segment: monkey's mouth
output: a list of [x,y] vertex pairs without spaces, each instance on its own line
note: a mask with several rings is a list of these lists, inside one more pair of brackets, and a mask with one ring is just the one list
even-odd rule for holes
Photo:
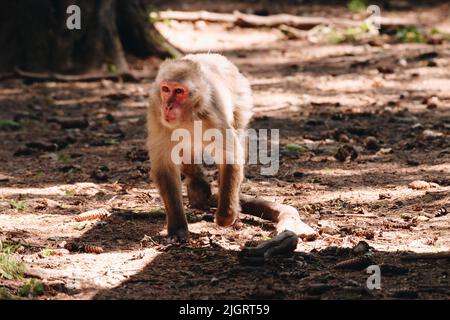
[[178,117],[180,112],[180,106],[179,106],[175,104],[171,104],[164,107],[164,117],[165,121],[170,123],[171,122],[175,121]]

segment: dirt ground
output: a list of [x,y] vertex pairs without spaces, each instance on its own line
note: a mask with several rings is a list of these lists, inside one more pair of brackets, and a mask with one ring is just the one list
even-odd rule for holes
[[[243,187],[244,193],[291,205],[298,209],[303,220],[320,233],[316,241],[300,242],[293,256],[270,259],[264,266],[242,266],[238,260],[238,253],[247,242],[269,239],[274,234],[274,224],[256,217],[241,215],[242,228],[221,228],[214,225],[210,214],[186,208],[192,240],[185,245],[170,245],[165,238],[165,216],[162,203],[148,173],[150,166],[145,149],[145,117],[150,79],[137,83],[106,80],[94,82],[31,82],[20,79],[0,81],[0,119],[13,120],[20,125],[0,127],[0,241],[19,244],[14,256],[24,262],[27,268],[25,280],[0,280],[0,286],[14,293],[30,278],[37,278],[45,284],[44,294],[35,299],[390,299],[394,298],[448,299],[450,295],[449,260],[428,254],[450,250],[450,162],[450,46],[446,41],[436,44],[391,42],[385,39],[380,43],[312,43],[307,40],[290,40],[278,29],[245,29],[218,23],[171,22],[158,24],[158,28],[174,44],[187,51],[196,52],[214,50],[230,58],[250,80],[254,91],[255,111],[252,129],[280,129],[280,167],[276,176],[261,176],[259,166],[248,166]],[[370,245],[368,263],[381,266],[381,290],[368,290],[366,282],[369,275],[364,267],[336,268],[337,263],[356,257],[354,246],[362,240]],[[450,25],[448,5],[420,9],[420,17],[432,19],[438,13],[447,17],[438,21],[442,25]],[[76,214],[104,207],[112,213],[107,219],[76,222]],[[101,246],[102,254],[69,251],[67,244]],[[344,10],[330,6],[321,14],[333,16]],[[414,16],[419,13],[390,11],[390,15]],[[208,175],[212,181],[218,175],[214,167],[208,167]],[[156,70],[156,60],[150,59],[147,64]]]

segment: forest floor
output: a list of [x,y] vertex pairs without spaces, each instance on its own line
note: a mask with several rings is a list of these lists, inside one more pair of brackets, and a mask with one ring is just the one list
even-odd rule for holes
[[[0,81],[0,228],[1,252],[24,262],[25,278],[0,279],[0,298],[31,293],[23,288],[34,277],[45,286],[35,289],[37,299],[387,299],[395,298],[448,299],[450,295],[449,260],[429,253],[450,251],[450,154],[450,47],[446,41],[435,43],[403,43],[390,37],[377,36],[373,42],[312,43],[309,39],[289,39],[278,29],[245,29],[220,23],[171,22],[157,24],[162,33],[176,45],[187,51],[195,52],[213,50],[229,57],[252,82],[256,112],[250,128],[280,130],[280,168],[275,176],[262,176],[259,166],[248,166],[242,189],[244,193],[291,205],[298,209],[303,220],[319,233],[317,240],[299,243],[293,255],[271,259],[263,266],[241,266],[237,254],[247,242],[269,239],[274,234],[274,223],[243,214],[241,229],[216,227],[209,214],[186,208],[192,240],[184,245],[170,245],[165,238],[165,216],[162,203],[148,173],[150,166],[145,149],[145,117],[150,79],[137,83],[106,80],[95,82],[28,82],[18,79]],[[365,268],[351,263],[349,269],[336,268],[336,264],[354,257],[359,253],[352,248],[361,241],[368,243],[370,263],[381,267],[381,290],[369,290],[365,284],[370,275]],[[107,219],[76,222],[75,217],[82,212],[105,207],[111,214]],[[445,12],[447,19],[439,22],[449,24],[448,6],[420,10],[424,16]],[[99,254],[82,252],[85,245],[98,246],[104,250]],[[346,9],[329,8],[321,14],[332,16]],[[211,166],[207,174],[212,181],[218,174]]]

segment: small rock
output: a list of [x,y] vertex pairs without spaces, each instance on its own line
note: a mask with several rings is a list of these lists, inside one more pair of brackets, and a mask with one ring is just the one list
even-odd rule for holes
[[407,91],[403,92],[402,92],[399,97],[401,99],[405,99],[409,97],[410,95],[411,94]]
[[427,62],[427,66],[430,67],[437,67],[438,65],[436,61],[434,60],[430,60]]
[[406,163],[411,166],[416,166],[420,165],[420,162],[414,159],[407,159]]
[[391,148],[381,148],[377,153],[377,155],[384,155],[389,154],[393,152],[393,149]]
[[305,174],[304,173],[300,171],[297,171],[293,173],[293,177],[299,179],[303,177],[304,177]]
[[414,130],[423,128],[423,125],[420,123],[416,123],[412,125],[411,128],[412,129]]
[[409,64],[408,63],[406,59],[403,58],[399,60],[398,63],[400,66],[405,67]]
[[440,186],[435,183],[431,183],[421,180],[415,180],[408,185],[411,189],[420,190],[428,189],[434,187],[438,187]]
[[30,142],[26,144],[26,147],[33,149],[36,149],[42,151],[50,152],[57,151],[58,149],[58,145],[54,143],[41,142],[37,141],[38,142]]
[[355,254],[360,255],[365,253],[369,251],[370,250],[370,246],[367,242],[363,241],[359,241],[357,245],[352,249]]
[[349,159],[354,160],[358,157],[358,153],[354,147],[348,144],[345,145],[341,146],[340,146],[334,156],[338,161],[345,162],[347,158],[351,158]]
[[431,96],[424,100],[424,104],[428,105],[427,106],[427,109],[436,109],[438,106],[440,102],[439,98],[436,96]]
[[391,199],[392,197],[392,195],[388,193],[380,193],[379,196],[379,200],[387,199]]
[[414,220],[418,222],[426,222],[430,220],[431,219],[425,216],[421,215],[416,217],[415,218]]
[[365,146],[367,150],[376,151],[380,149],[379,143],[377,139],[375,137],[371,136],[370,136],[366,138],[365,142]]
[[108,179],[109,178],[107,173],[105,173],[109,170],[102,170],[102,169],[100,166],[99,168],[91,173],[91,177],[98,181],[107,181]]
[[422,132],[422,136],[426,139],[432,139],[437,138],[443,136],[443,133],[427,129]]

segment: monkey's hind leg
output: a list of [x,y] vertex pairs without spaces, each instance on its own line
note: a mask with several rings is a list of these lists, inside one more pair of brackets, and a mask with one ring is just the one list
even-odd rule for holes
[[209,199],[211,196],[211,188],[209,183],[206,179],[200,166],[193,164],[183,164],[181,169],[186,178],[189,203],[189,205],[193,208],[201,210],[210,210]]

